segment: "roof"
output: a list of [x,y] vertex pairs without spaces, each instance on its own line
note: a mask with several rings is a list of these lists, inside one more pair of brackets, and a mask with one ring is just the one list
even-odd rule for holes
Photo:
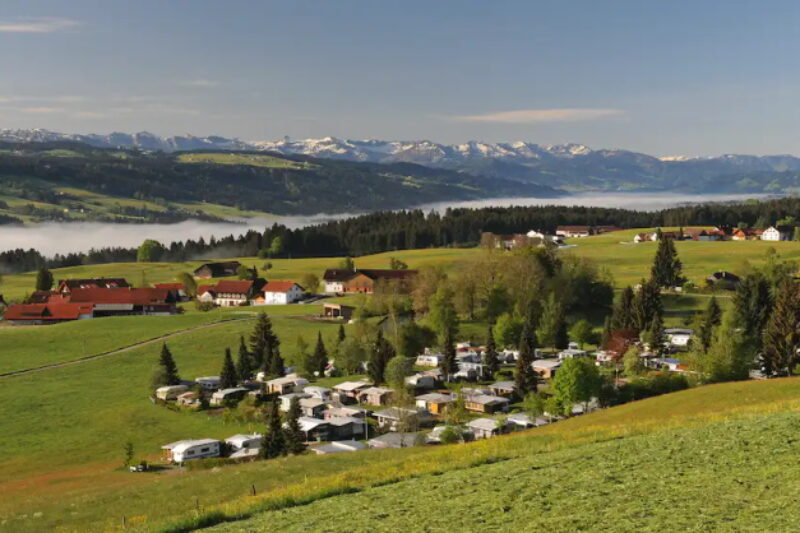
[[46,321],[77,320],[82,315],[91,314],[93,310],[92,304],[63,303],[49,303],[45,304],[24,304],[12,305],[7,308],[4,315],[5,320],[10,321],[21,320],[41,320]]
[[663,330],[663,333],[667,335],[692,335],[694,330],[689,329],[675,328],[668,328]]
[[207,439],[190,439],[179,441],[162,446],[162,449],[166,449],[170,450],[174,452],[181,452],[186,450],[192,447],[205,445],[217,443],[218,445],[219,440],[206,438]]
[[531,420],[530,416],[524,413],[515,413],[507,416],[507,421],[520,425],[535,425],[535,421]]
[[356,269],[327,269],[323,275],[323,281],[330,282],[339,282],[346,281],[352,278],[356,273]]
[[70,303],[119,304],[144,305],[166,302],[170,297],[170,291],[165,289],[151,288],[82,288],[72,290],[66,298]]
[[395,392],[393,389],[382,387],[369,387],[359,392],[364,395],[373,394],[377,394],[381,395]]
[[184,284],[175,282],[177,283],[158,283],[153,285],[153,287],[159,289],[176,290],[181,291],[185,290]]
[[351,392],[368,386],[370,384],[365,381],[346,381],[333,386],[334,389],[342,391]]
[[220,376],[203,376],[201,377],[196,377],[194,381],[199,383],[202,382],[217,382],[221,381],[221,380]]
[[296,385],[300,385],[307,384],[308,380],[304,378],[294,375],[291,375],[273,379],[266,382],[269,385],[279,385],[291,383]]
[[69,290],[83,288],[129,288],[130,284],[123,278],[83,278],[81,279],[71,279],[59,280],[58,284],[59,288],[65,287]]
[[309,417],[304,416],[298,418],[298,423],[302,431],[307,432],[316,429],[317,427],[326,425],[330,422],[325,420]]
[[417,415],[421,414],[419,410],[407,408],[390,407],[374,413],[374,417],[380,417],[392,419],[399,419],[403,414],[408,415]]
[[318,453],[332,453],[351,452],[365,449],[367,445],[359,441],[351,440],[349,441],[336,441],[323,445],[312,448],[312,450]]
[[355,414],[366,414],[368,411],[362,408],[353,406],[346,406],[342,407],[336,407],[328,409],[323,413],[331,418],[348,417]]
[[242,387],[233,387],[231,388],[221,389],[213,393],[213,397],[223,397],[231,394],[243,392],[247,392],[250,390]]
[[240,446],[247,442],[258,439],[262,438],[262,434],[237,434],[225,439],[225,442],[236,446]]
[[535,369],[536,367],[549,369],[556,368],[560,367],[562,363],[560,361],[553,359],[541,359],[533,361],[532,365]]
[[188,390],[188,386],[186,385],[179,384],[177,385],[169,385],[158,387],[156,390],[156,392],[162,391],[166,392],[170,391],[183,390]]
[[565,225],[561,226],[557,226],[556,231],[563,231],[584,232],[582,231],[588,232],[591,228],[591,226],[583,225]]
[[428,403],[448,403],[454,401],[453,396],[447,394],[437,393],[428,393],[416,397],[415,399],[424,401]]
[[317,398],[300,398],[299,401],[299,405],[302,407],[312,408],[320,406],[325,405],[324,401]]
[[471,421],[467,423],[467,426],[473,428],[482,430],[491,431],[497,429],[499,421],[498,419],[490,418],[479,418]]
[[241,263],[237,261],[229,261],[225,262],[212,262],[201,265],[194,270],[194,274],[205,268],[208,268],[214,276],[222,276],[230,272],[235,272],[241,265]]
[[332,390],[331,389],[326,387],[320,386],[311,385],[304,387],[304,391],[308,393],[312,393],[316,392],[323,393],[328,393]]
[[489,386],[490,388],[497,389],[505,389],[512,390],[516,387],[513,381],[497,381]]
[[254,282],[253,280],[220,280],[216,285],[212,287],[212,290],[219,293],[225,293],[248,294],[252,289]]
[[374,443],[383,445],[387,445],[391,447],[411,447],[415,445],[417,441],[417,434],[413,433],[405,433],[391,432],[371,439],[370,438],[369,443]]
[[325,421],[331,425],[336,426],[344,426],[350,424],[356,424],[361,425],[367,423],[363,420],[358,418],[346,416],[340,417],[335,417]]
[[480,394],[469,394],[465,396],[465,401],[468,401],[472,403],[477,403],[483,405],[488,405],[505,403],[509,403],[509,399],[501,397],[492,395]]
[[275,293],[285,293],[292,289],[293,287],[298,286],[302,291],[303,287],[293,281],[269,281],[263,288],[264,293],[270,292]]
[[406,279],[417,274],[417,270],[403,269],[399,269],[395,270],[391,269],[357,269],[356,273],[362,274],[372,279]]

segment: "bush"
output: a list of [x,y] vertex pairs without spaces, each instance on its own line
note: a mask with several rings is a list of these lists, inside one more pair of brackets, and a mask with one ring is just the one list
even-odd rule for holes
[[196,310],[203,312],[207,312],[212,310],[215,306],[213,302],[195,300],[195,306]]

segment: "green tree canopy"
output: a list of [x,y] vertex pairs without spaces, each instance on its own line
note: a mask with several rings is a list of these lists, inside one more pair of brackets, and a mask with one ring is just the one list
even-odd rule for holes
[[162,244],[156,240],[146,239],[139,247],[137,251],[137,262],[158,262],[165,250]]

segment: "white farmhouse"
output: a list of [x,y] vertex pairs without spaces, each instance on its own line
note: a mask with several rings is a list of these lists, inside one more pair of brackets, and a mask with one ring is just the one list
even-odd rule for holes
[[786,241],[791,240],[792,236],[792,228],[788,226],[772,226],[763,231],[761,236],[761,240],[770,241]]
[[302,297],[304,290],[300,285],[292,281],[269,281],[264,287],[262,293],[252,301],[253,305],[285,305],[299,301]]

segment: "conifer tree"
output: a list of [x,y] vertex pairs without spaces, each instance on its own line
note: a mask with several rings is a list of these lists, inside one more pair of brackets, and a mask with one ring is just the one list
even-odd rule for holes
[[314,350],[307,358],[305,363],[306,371],[309,375],[316,375],[320,377],[324,377],[324,372],[327,366],[328,360],[328,354],[321,335],[321,332],[318,332],[318,339]]
[[178,385],[181,381],[178,373],[178,369],[170,350],[164,342],[160,355],[159,362],[159,376],[157,380],[161,382],[160,385]]
[[733,305],[736,312],[737,320],[746,337],[754,342],[756,352],[761,347],[761,332],[768,318],[772,303],[768,281],[761,274],[751,274],[742,278],[736,289],[733,299]]
[[224,389],[236,387],[238,380],[236,369],[232,359],[230,348],[226,348],[223,364],[220,374],[220,388]]
[[493,377],[500,367],[500,363],[497,351],[496,343],[494,338],[492,326],[490,324],[487,334],[487,339],[483,356],[483,364],[485,365],[490,377]]
[[660,287],[653,278],[647,281],[642,280],[639,290],[635,294],[633,309],[633,321],[634,329],[639,332],[647,331],[654,316],[662,313],[662,306],[661,302]]
[[304,434],[301,429],[299,423],[299,419],[301,415],[299,400],[297,397],[293,397],[290,403],[290,407],[287,413],[286,420],[286,426],[284,430],[284,437],[286,452],[293,455],[298,454],[305,450],[306,446],[304,443],[305,439]]
[[278,457],[286,454],[286,445],[284,432],[281,424],[281,420],[278,409],[277,399],[273,398],[267,405],[265,412],[266,424],[266,429],[262,438],[260,453],[260,457],[264,459],[269,459]]
[[566,319],[563,312],[563,306],[562,311],[557,320],[554,341],[554,348],[562,350],[568,348],[569,340]]
[[244,382],[250,379],[252,375],[252,369],[251,358],[244,341],[244,337],[240,335],[240,343],[238,356],[237,360],[236,371],[239,381]]
[[47,268],[43,267],[37,271],[35,286],[37,291],[48,291],[52,289],[53,283],[54,281],[52,273]]
[[516,394],[520,397],[526,397],[529,393],[537,391],[537,379],[531,363],[535,360],[536,342],[536,335],[531,324],[530,319],[524,324],[519,347],[519,352],[515,366],[514,378]]
[[672,238],[660,238],[658,242],[658,248],[656,253],[651,271],[651,277],[655,282],[658,287],[670,287],[681,286],[685,281],[682,275],[682,263],[678,258],[674,243]]
[[612,335],[612,330],[613,316],[606,316],[601,336],[600,345],[600,349],[606,349],[611,339]]
[[252,333],[249,339],[250,343],[250,351],[256,368],[269,368],[269,361],[264,362],[271,354],[273,346],[277,341],[277,337],[272,330],[272,324],[270,319],[266,313],[260,312],[258,316]]
[[339,343],[343,342],[346,338],[346,334],[345,330],[344,325],[340,324],[338,331],[338,341]]
[[389,361],[396,355],[394,348],[388,340],[384,337],[382,329],[378,329],[377,336],[370,355],[368,363],[368,374],[370,378],[376,385],[385,382],[385,371]]
[[282,357],[280,352],[280,348],[277,343],[272,350],[271,356],[269,360],[270,366],[268,371],[268,375],[275,377],[281,377],[285,375],[285,363]]
[[441,363],[441,369],[444,376],[447,381],[451,380],[453,376],[458,370],[456,355],[455,342],[452,329],[448,329],[445,333],[445,339],[443,345],[443,354],[444,356]]
[[622,292],[619,300],[613,311],[611,326],[611,330],[628,329],[635,329],[634,312],[634,305],[635,295],[633,289],[628,285]]
[[664,332],[663,321],[660,313],[658,311],[651,321],[650,326],[645,335],[645,340],[650,347],[650,350],[657,354],[661,354],[664,341]]
[[765,326],[763,336],[762,369],[765,375],[783,374],[792,371],[797,362],[797,351],[800,346],[800,334],[798,330],[798,322],[800,322],[800,298],[796,284],[792,279],[787,279],[781,285],[776,296],[774,306]]

